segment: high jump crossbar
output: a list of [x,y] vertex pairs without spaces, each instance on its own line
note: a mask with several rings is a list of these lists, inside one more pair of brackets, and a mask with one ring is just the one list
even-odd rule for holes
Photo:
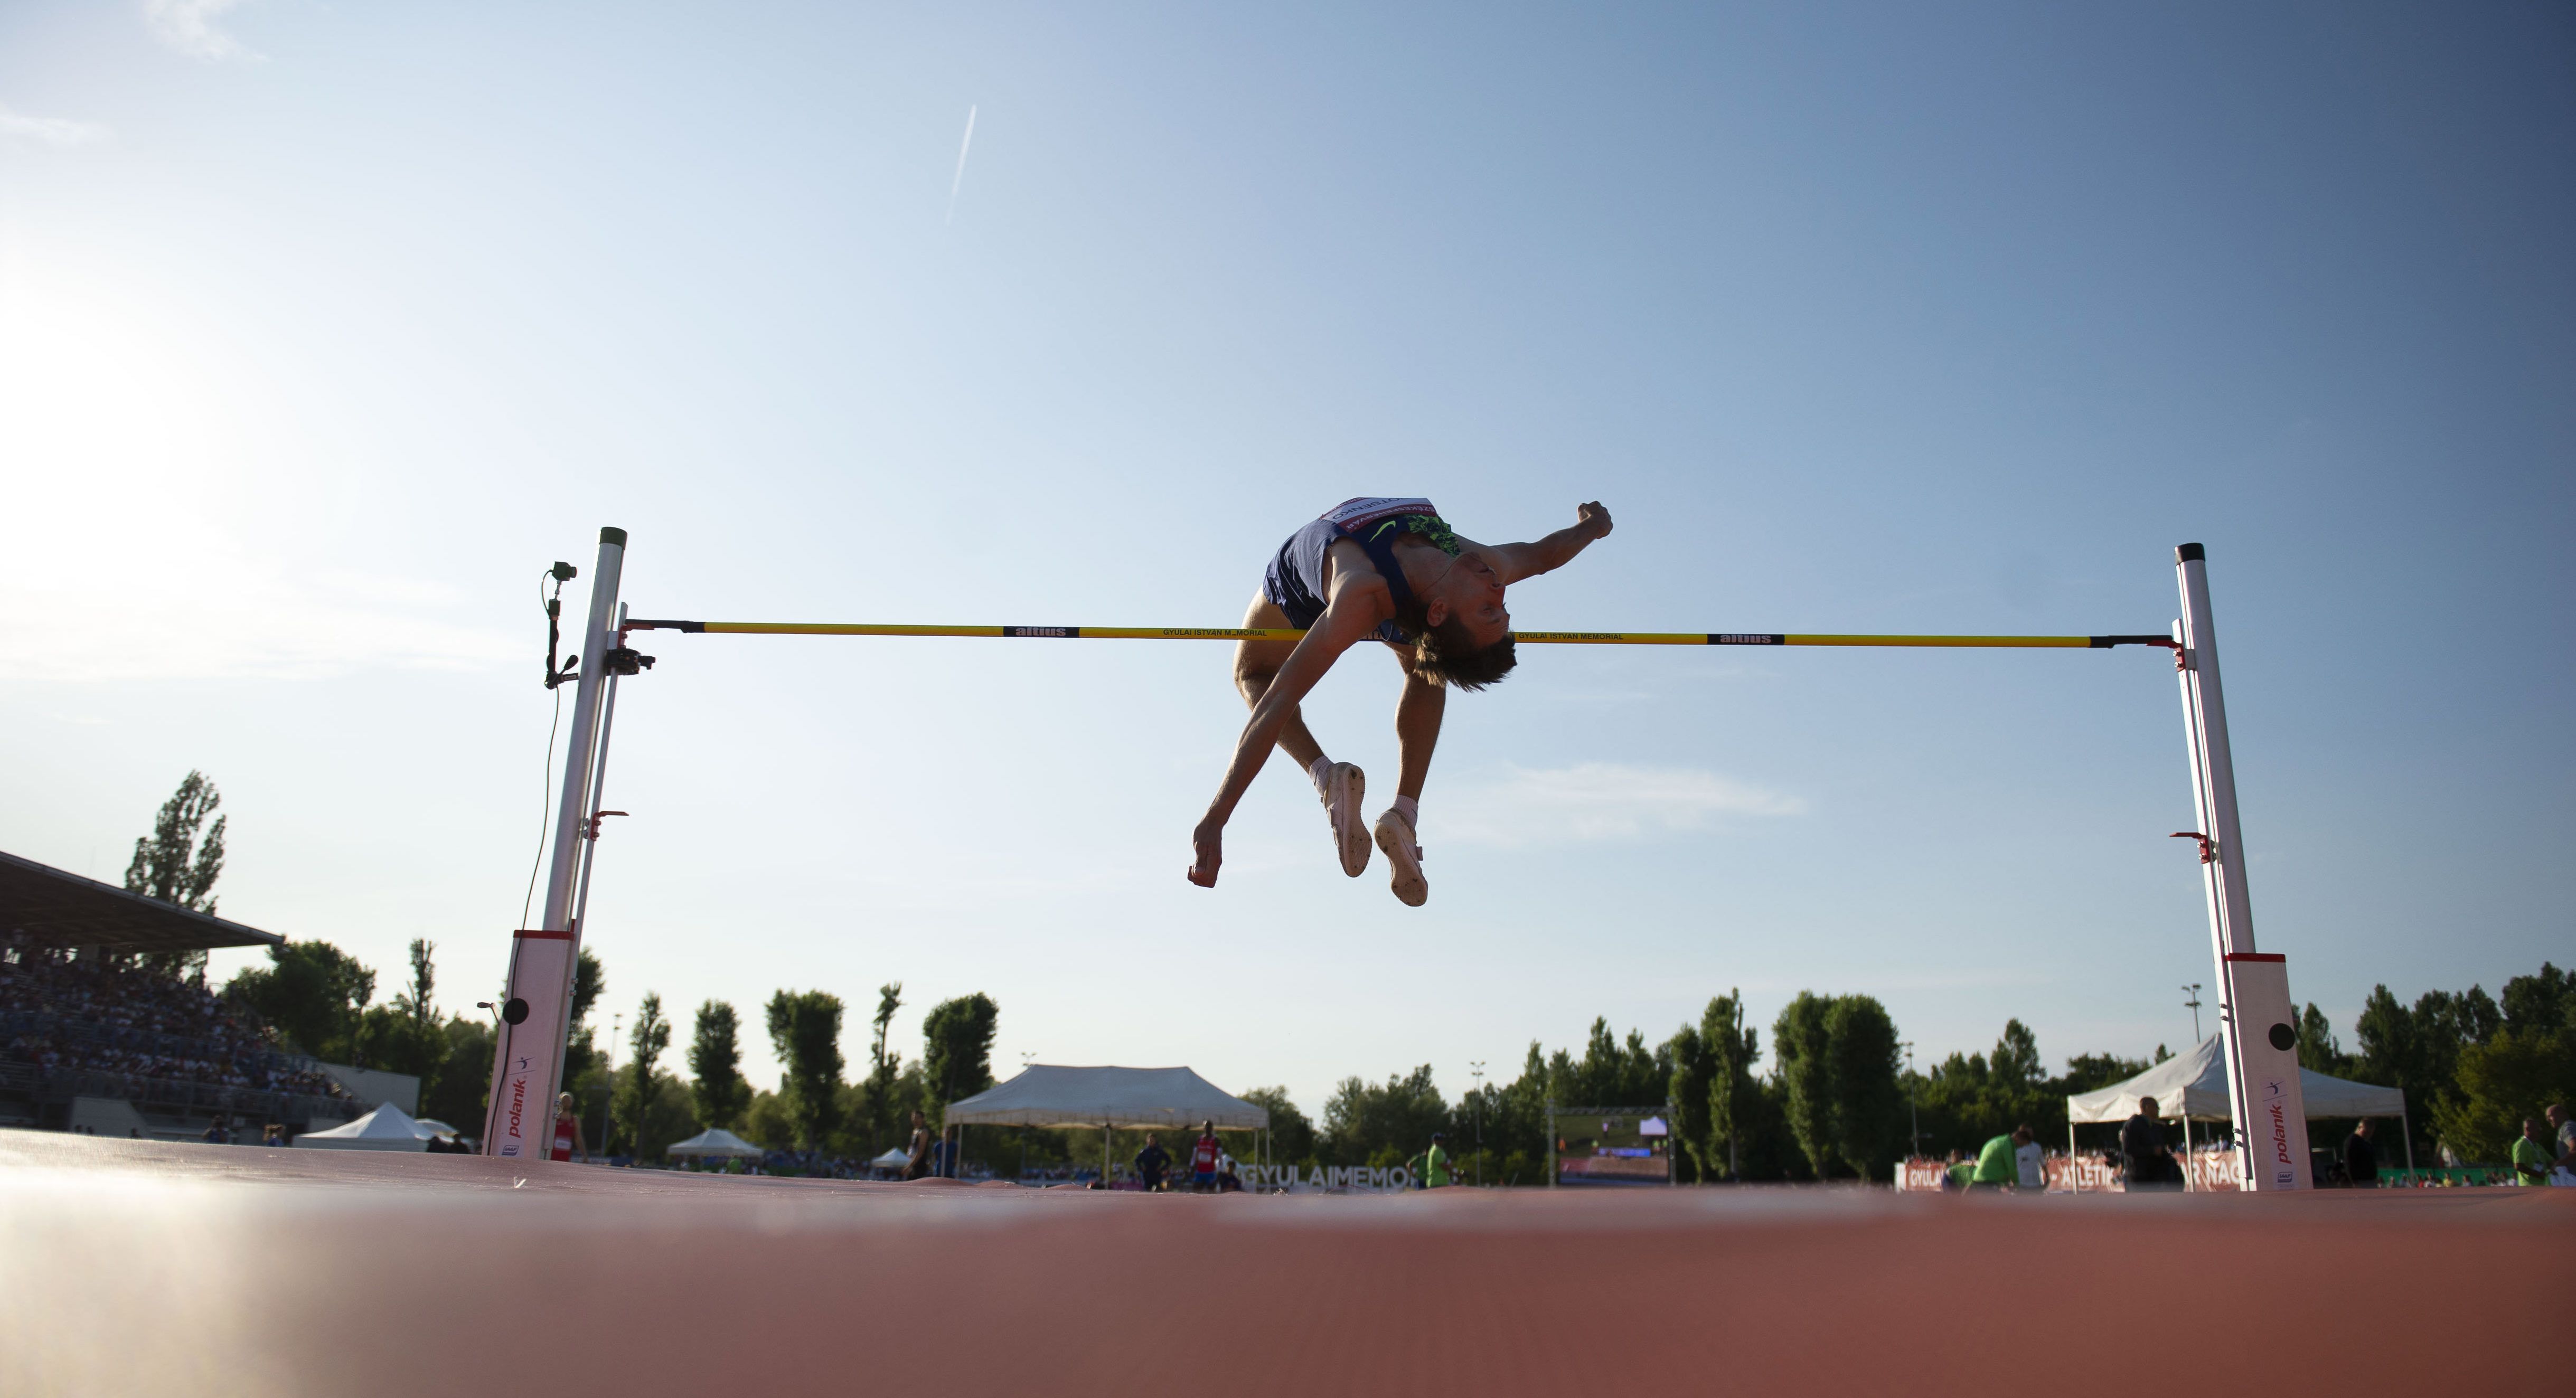
[[[1065,639],[1294,641],[1305,636],[1305,630],[1280,628],[907,625],[903,624],[724,622],[629,618],[621,630],[670,630],[685,633],[723,634]],[[2098,649],[2127,645],[2174,647],[2178,642],[2164,635],[2024,636],[1994,635],[1882,635],[1802,633],[1663,633],[1596,631],[1516,631],[1516,642],[1530,644],[1656,645],[1663,646],[1773,646]]]

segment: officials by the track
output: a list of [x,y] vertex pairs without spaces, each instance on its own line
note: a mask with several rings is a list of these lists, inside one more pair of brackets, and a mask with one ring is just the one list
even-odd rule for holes
[[2353,1187],[2377,1187],[2378,1155],[2374,1140],[2376,1123],[2367,1117],[2357,1122],[2353,1133],[2344,1140],[2342,1154],[2346,1182]]
[[2181,1171],[2172,1158],[2156,1099],[2149,1097],[2140,1099],[2137,1112],[2123,1123],[2120,1133],[2120,1150],[2125,1187],[2131,1191],[2174,1189],[2181,1186]]
[[1993,1189],[2023,1187],[2019,1151],[2025,1147],[2037,1149],[2030,1127],[2024,1125],[2009,1133],[1999,1135],[1986,1142],[1971,1173],[1970,1182],[1973,1187]]
[[910,1115],[911,1129],[903,1178],[909,1180],[927,1178],[931,1171],[932,1136],[927,1128],[925,1113],[915,1109]]

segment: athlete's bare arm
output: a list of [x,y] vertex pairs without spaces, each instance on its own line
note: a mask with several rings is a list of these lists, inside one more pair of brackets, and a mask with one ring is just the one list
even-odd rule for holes
[[1576,525],[1549,534],[1533,542],[1485,546],[1462,540],[1464,546],[1476,549],[1486,557],[1506,585],[1562,567],[1592,542],[1609,534],[1613,526],[1609,512],[1597,501],[1578,506]]
[[1221,832],[1254,778],[1268,761],[1286,719],[1346,650],[1370,638],[1393,613],[1391,591],[1376,575],[1345,571],[1336,577],[1324,615],[1309,629],[1253,707],[1216,798],[1194,832],[1196,861],[1187,876],[1201,887],[1214,887],[1221,862]]

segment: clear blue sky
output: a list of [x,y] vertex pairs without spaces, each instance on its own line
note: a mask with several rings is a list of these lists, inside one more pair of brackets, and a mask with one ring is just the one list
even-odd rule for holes
[[[1282,536],[1346,495],[1426,493],[1476,538],[1535,536],[1602,498],[1619,531],[1568,570],[1515,590],[1523,626],[1693,630],[2160,631],[2175,613],[2170,546],[2205,541],[2225,650],[2259,940],[2344,1027],[2370,988],[2465,987],[2571,957],[2571,457],[2576,427],[2576,20],[2553,6],[1780,7],[1719,9],[1015,7],[365,5],[159,0],[0,9],[0,848],[105,878],[190,767],[220,782],[233,823],[225,914],[352,950],[395,981],[409,937],[436,939],[450,1008],[490,992],[530,875],[547,730],[537,573],[623,525],[638,613],[744,619],[1233,624]],[[620,712],[592,928],[618,1010],[821,986],[864,1007],[893,978],[916,1005],[983,989],[1004,1007],[996,1061],[1188,1063],[1228,1087],[1284,1081],[1312,1111],[1337,1078],[1432,1064],[1444,1090],[1607,1017],[1659,1037],[1733,985],[1768,1019],[1798,989],[1878,994],[1923,1055],[1982,1048],[2017,1014],[2050,1057],[2186,1041],[2180,984],[2211,979],[2198,884],[2176,687],[2160,654],[1533,649],[1508,685],[1457,700],[1422,812],[1433,900],[1419,913],[1338,872],[1310,789],[1278,762],[1244,805],[1217,892],[1184,883],[1189,837],[1241,720],[1221,646],[665,637]],[[1327,747],[1393,786],[1392,664],[1356,656],[1309,707]]]

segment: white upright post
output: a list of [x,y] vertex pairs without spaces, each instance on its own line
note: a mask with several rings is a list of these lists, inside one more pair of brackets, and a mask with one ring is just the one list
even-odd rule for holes
[[2206,898],[2221,998],[2220,1019],[2229,1083],[2231,1131],[2240,1188],[2264,1193],[2310,1187],[2306,1124],[2284,957],[2256,951],[2203,546],[2190,542],[2175,550],[2184,617],[2178,627],[2180,685],[2193,773]]
[[589,810],[601,706],[607,687],[607,654],[616,644],[614,621],[626,536],[622,528],[602,528],[576,687],[575,714],[566,756],[545,901],[536,927],[515,931],[484,1131],[484,1153],[507,1158],[540,1159],[547,1154],[568,1031],[578,948],[575,903]]

